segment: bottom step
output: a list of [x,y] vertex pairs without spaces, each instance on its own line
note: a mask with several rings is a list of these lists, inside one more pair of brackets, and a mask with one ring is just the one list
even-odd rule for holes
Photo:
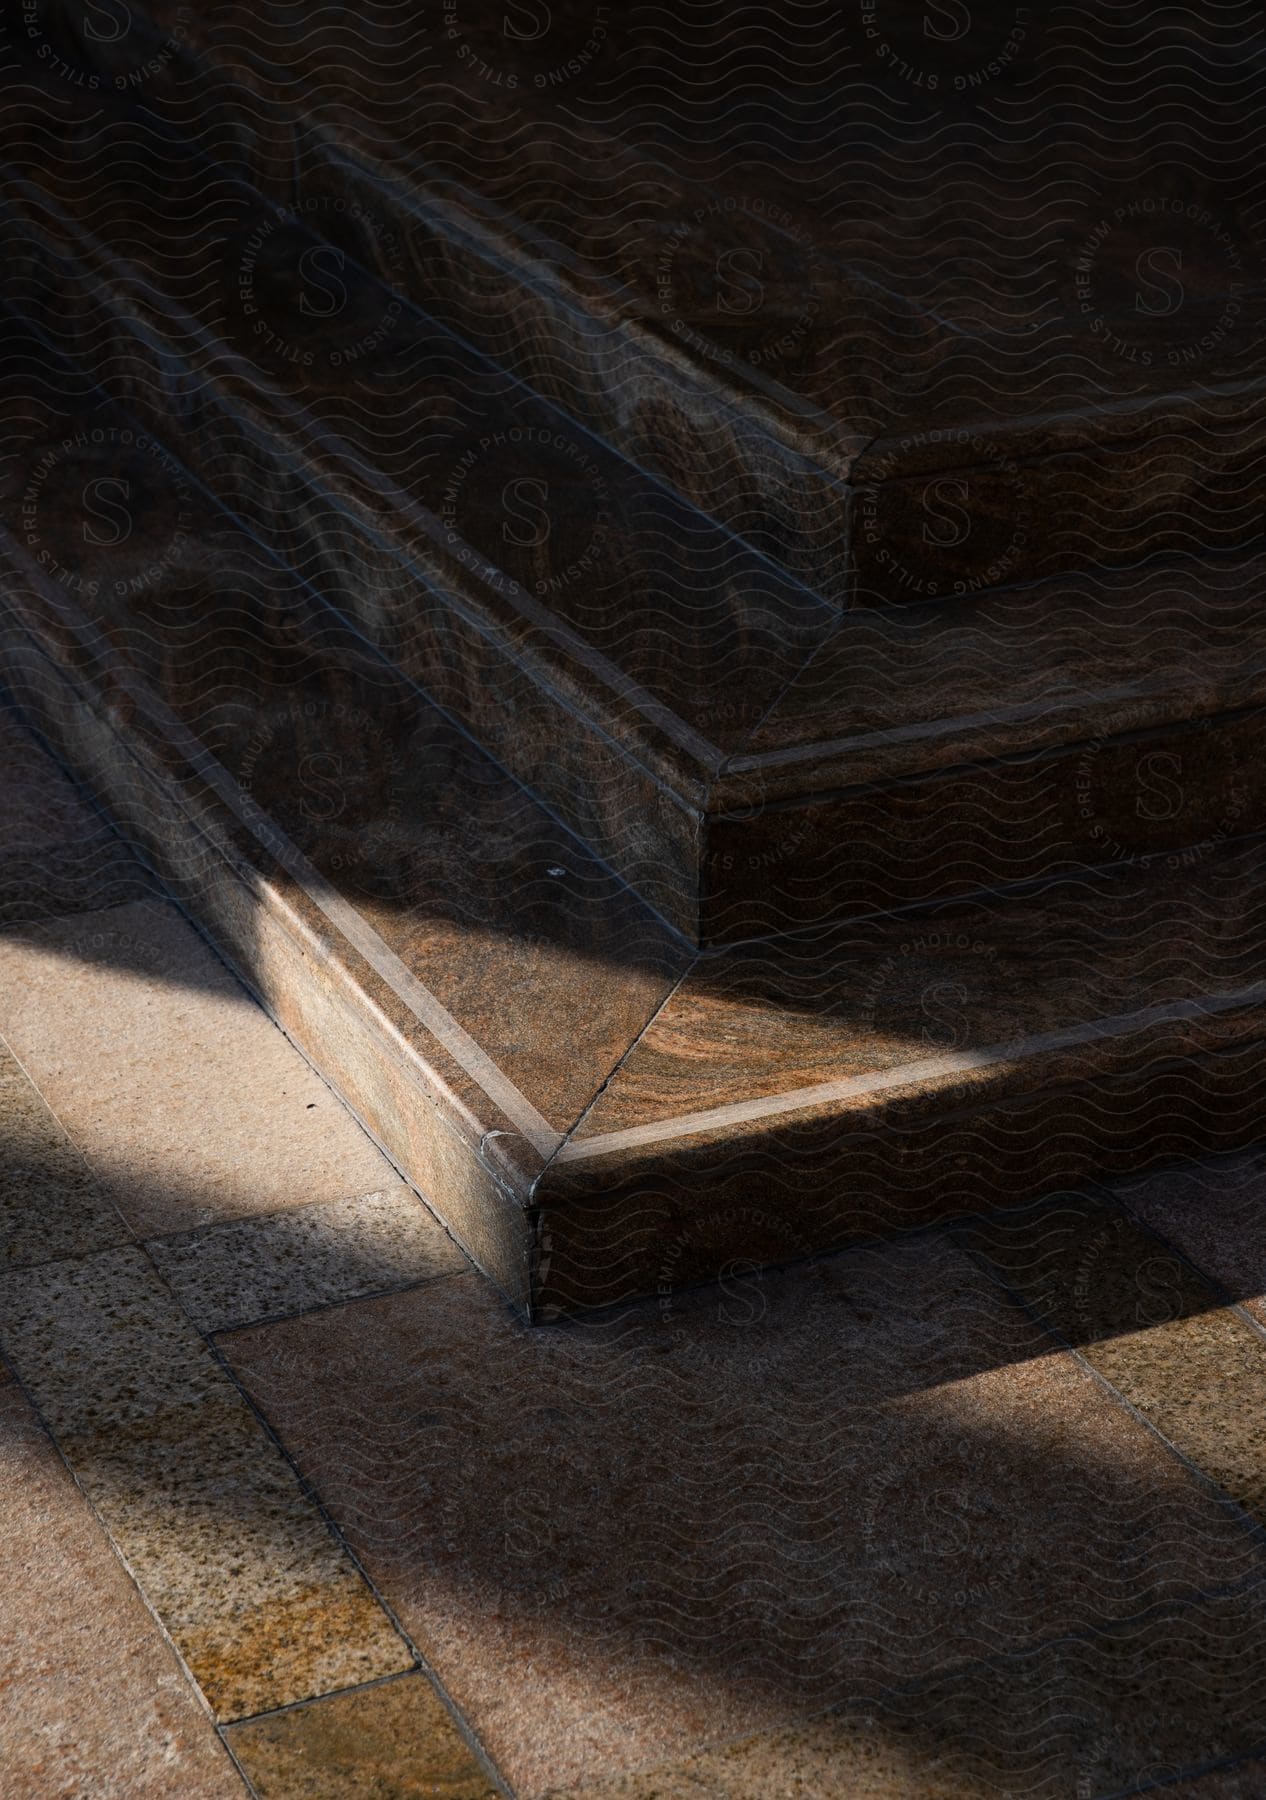
[[[482,1266],[520,1307],[538,1319],[737,1271],[1193,1153],[1234,1148],[1262,1135],[1266,1092],[1266,846],[1251,841],[1125,864],[1046,886],[699,956],[682,944],[543,810],[224,514],[200,497],[140,430],[81,385],[31,371],[13,408],[0,496],[6,590],[0,646],[3,676],[30,717],[145,852],[180,900]],[[129,505],[129,531],[84,530],[83,495]]]

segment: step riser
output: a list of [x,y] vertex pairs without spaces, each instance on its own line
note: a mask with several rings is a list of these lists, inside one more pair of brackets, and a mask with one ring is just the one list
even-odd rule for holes
[[[71,93],[32,64],[16,84],[16,291],[70,367],[15,323],[0,382],[15,422],[0,476],[0,676],[239,972],[523,1313],[545,1319],[746,1272],[1185,1156],[1228,1152],[1261,1138],[1266,1092],[1266,835],[1266,660],[1256,623],[1266,558],[1166,556],[1261,541],[1263,393],[1232,382],[1258,299],[1186,396],[1166,397],[1169,368],[1134,386],[1088,332],[1045,372],[1067,297],[1008,338],[1008,285],[1054,241],[1040,215],[1014,262],[986,263],[998,291],[939,317],[924,287],[886,313],[877,276],[903,259],[871,192],[824,224],[826,314],[814,342],[752,367],[753,327],[716,320],[707,230],[679,251],[670,305],[657,316],[643,249],[708,187],[668,174],[612,135],[444,82],[444,49],[412,86],[448,174],[408,166],[420,134],[366,105],[361,69],[314,130],[308,87],[324,24],[298,48],[289,95],[273,73],[198,96],[177,50],[152,73],[162,109],[202,147],[157,133],[142,109]],[[454,462],[534,421],[582,429],[457,341],[451,326],[531,378],[679,491],[589,437],[594,465],[549,467],[544,529],[525,538],[506,529],[514,464]],[[346,248],[341,324],[308,303],[303,252]],[[1042,147],[990,165],[1002,231],[1025,222],[1018,182]],[[215,165],[236,135],[255,189],[294,205],[290,223]],[[753,940],[696,955],[612,868],[693,936]],[[556,152],[571,140],[615,159],[591,181]],[[125,500],[126,531],[88,530],[106,493]],[[256,288],[239,290],[246,240],[267,224]],[[460,175],[470,105],[490,150]],[[101,369],[138,424],[83,378],[76,356]],[[227,41],[254,30],[237,0],[218,15]],[[965,245],[989,202],[988,183],[962,205]],[[1104,256],[1109,288],[1135,253],[1123,236]],[[349,362],[346,335],[395,312]],[[771,315],[795,298],[780,251]],[[633,252],[627,292],[600,272]],[[444,482],[463,523],[440,530]],[[200,41],[215,82],[216,21]],[[775,193],[780,151],[753,187]]]
[[722,390],[638,324],[603,310],[579,308],[528,263],[508,268],[496,245],[444,204],[395,192],[333,148],[312,140],[295,166],[304,172],[289,189],[273,181],[268,196],[305,214],[324,202],[351,207],[383,222],[379,235],[391,242],[391,257],[374,272],[400,284],[411,300],[750,544],[798,581],[835,604],[845,604],[856,591],[850,524],[854,491],[811,455],[772,435],[756,409]]
[[[686,969],[641,915],[623,917],[599,870],[556,868],[546,819],[525,823],[524,859],[496,862],[499,844],[454,837],[451,751],[431,782],[442,810],[421,829],[376,786],[364,864],[338,874],[359,839],[309,820],[309,872],[299,867],[268,807],[295,804],[308,744],[342,743],[305,725],[292,746],[278,724],[314,702],[327,734],[346,691],[352,715],[408,721],[414,704],[387,667],[347,642],[321,608],[204,502],[190,503],[190,540],[169,565],[157,554],[179,505],[172,466],[155,466],[141,535],[89,550],[70,512],[42,521],[35,540],[61,552],[62,579],[10,540],[1,665],[37,725],[126,827],[203,927],[513,1301],[538,1319],[733,1272],[737,1261],[786,1260],[956,1211],[977,1211],[1107,1169],[1244,1144],[1260,1134],[1266,1001],[1256,876],[1262,857],[1213,854],[1193,899],[1173,879],[1160,891],[1135,868],[1086,878],[1067,894],[859,928],[824,954],[788,943]],[[430,928],[398,939],[422,974],[388,988],[365,928],[401,914]],[[75,470],[120,469],[134,486],[146,452],[110,450],[116,416],[99,407],[79,414],[107,440]],[[76,421],[32,401],[14,408],[37,461]],[[965,1035],[928,1037],[924,1010],[949,984],[953,1012],[975,1007]],[[6,516],[22,518],[29,478],[8,468]],[[367,747],[368,763],[413,773],[414,756]],[[523,800],[498,786],[481,831]],[[468,864],[493,858],[492,882],[461,888]],[[518,895],[504,919],[486,910],[502,887]],[[526,1097],[545,1054],[558,1072]]]
[[1040,578],[1134,566],[1153,556],[1236,550],[1266,541],[1261,524],[1266,503],[1266,413],[1256,396],[1215,406],[1156,408],[1151,436],[1133,441],[1125,424],[1116,443],[1030,461],[1014,457],[1006,445],[960,433],[955,467],[905,476],[902,462],[920,460],[918,446],[863,460],[854,473],[851,579],[854,604],[873,605],[954,601]]
[[976,763],[914,781],[881,785],[801,808],[785,807],[731,821],[710,820],[702,928],[705,943],[729,942],[1062,874],[1079,868],[1128,863],[1176,866],[1266,826],[1266,707],[1180,726],[1167,724],[1118,739],[1079,744],[1033,756]]
[[856,463],[846,481],[760,427],[758,406],[732,397],[723,404],[642,328],[567,304],[523,266],[512,270],[454,223],[440,236],[441,207],[420,218],[416,207],[333,150],[298,162],[313,171],[292,188],[271,194],[279,203],[312,210],[327,200],[382,219],[376,239],[392,243],[392,255],[374,271],[436,317],[744,538],[821,597],[840,604],[881,605],[954,600],[1032,579],[1136,563],[1153,554],[1238,548],[1263,540],[1265,408],[1257,395],[1223,405],[1157,406],[1142,424],[1125,420],[1096,447],[1036,458],[1019,455],[1003,434],[944,431],[946,467],[933,474],[903,472],[926,459],[929,444],[898,438]]
[[[177,53],[164,52],[170,38],[136,6],[134,30],[149,33],[149,55],[133,44],[118,47],[121,70],[147,63],[146,100],[179,117],[191,84],[197,92],[198,133],[209,132],[243,177],[276,203],[309,213],[327,202],[362,208],[382,252],[377,272],[421,306],[673,487],[688,500],[827,598],[842,603],[848,591],[848,488],[810,451],[774,428],[750,400],[622,314],[618,301],[600,309],[579,306],[547,271],[517,260],[509,266],[495,232],[481,230],[475,214],[422,191],[404,192],[347,154],[349,146],[300,107],[279,108],[261,96],[243,105],[242,68],[231,74],[197,48],[198,26],[182,33]],[[77,45],[81,61],[114,76],[110,46],[84,43],[75,7],[58,2],[48,13]],[[352,145],[365,149],[349,118]]]
[[[216,491],[230,494],[258,537],[338,607],[691,941],[716,944],[1133,857],[1162,855],[1252,832],[1266,819],[1266,794],[1256,718],[1216,725],[1177,772],[1168,761],[1168,723],[1122,743],[1066,746],[1016,765],[980,762],[911,782],[860,789],[830,801],[764,810],[757,789],[740,819],[708,816],[702,790],[692,796],[618,751],[600,726],[587,720],[579,688],[559,694],[560,670],[535,681],[452,604],[441,587],[425,588],[411,570],[407,548],[390,546],[356,498],[339,496],[257,427],[248,433],[238,409],[144,334],[85,280],[72,284],[53,247],[32,238],[26,295],[40,305],[38,323],[71,354],[87,341],[104,354],[110,387]],[[1176,772],[1182,792],[1168,799]]]
[[740,1305],[746,1273],[761,1263],[791,1263],[832,1245],[884,1237],[1163,1165],[1259,1142],[1266,1117],[1266,1072],[1261,1041],[1229,1024],[1211,1029],[1203,1054],[1160,1039],[1137,1049],[1141,1072],[1084,1079],[1054,1068],[1040,1090],[1004,1106],[956,1116],[912,1106],[902,1120],[771,1132],[753,1144],[730,1144],[723,1159],[714,1147],[663,1149],[604,1177],[599,1164],[561,1170],[538,1220],[538,1318],[555,1318],[641,1293],[657,1293],[666,1308],[674,1287],[719,1276]]

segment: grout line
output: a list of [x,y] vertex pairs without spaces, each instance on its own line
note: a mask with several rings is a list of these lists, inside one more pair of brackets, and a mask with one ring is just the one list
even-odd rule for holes
[[231,1740],[224,1727],[217,1724],[215,1728],[217,1738],[243,1784],[247,1794],[254,1800],[266,1800],[249,1776],[234,1750]]
[[533,1185],[533,1195],[549,1167],[562,1157],[586,1119],[683,986],[703,959],[697,953],[687,963],[655,1006],[626,1049],[615,1062],[595,1092],[585,1104],[576,1120],[564,1137],[563,1142],[548,1160]]
[[[48,1259],[42,1266],[68,1262],[82,1264],[125,1249],[143,1258],[166,1295],[228,1380],[246,1410],[255,1419],[292,1474],[304,1501],[319,1515],[341,1553],[347,1557],[413,1657],[416,1669],[378,1680],[398,1679],[400,1675],[421,1671],[440,1696],[462,1736],[488,1770],[495,1785],[508,1796],[511,1792],[431,1667],[373,1581],[311,1483],[294,1462],[281,1438],[239,1378],[211,1332],[203,1328],[156,1263],[146,1240],[135,1237],[125,1244],[111,1245],[74,1256]],[[82,1499],[131,1582],[222,1740],[227,1727],[240,1721],[218,1719],[202,1689],[105,1520],[81,1484],[50,1423],[27,1388],[11,1359],[5,1358],[10,1377],[47,1436]],[[95,1167],[71,1137],[15,1054],[14,1059],[97,1185],[101,1186]],[[283,1315],[277,1319],[252,1322],[266,1325],[379,1295],[363,1295],[306,1309],[305,1314]],[[424,1287],[471,1271],[455,1270],[384,1292],[393,1293]],[[277,1710],[284,1711],[328,1697],[316,1694]],[[252,1792],[256,1791],[235,1757],[233,1761]],[[233,1225],[231,1221],[205,1228],[213,1230]],[[0,1035],[0,1044],[13,1054],[6,1038]],[[232,1328],[249,1330],[250,1324]]]
[[404,1681],[413,1681],[419,1673],[419,1669],[405,1669],[336,1689],[314,1696],[301,1699],[225,1722],[221,1729],[228,1734],[242,1726],[255,1724],[271,1718],[281,1717],[326,1701],[375,1689]]
[[[114,1557],[122,1568],[192,1691],[196,1701],[214,1728],[218,1728],[218,1722],[209,1701],[129,1561],[96,1505],[85,1489],[51,1425],[27,1387],[12,1358],[7,1360],[12,1385],[16,1386],[47,1438]],[[100,1256],[109,1252],[91,1253]],[[138,1245],[126,1248],[144,1248]]]
[[[1233,1312],[1266,1347],[1266,1325],[1247,1310],[1244,1297],[1237,1299],[1231,1288],[1217,1276],[1206,1269],[1180,1244],[1135,1212],[1126,1195],[1115,1188],[1106,1189],[1115,1204],[1140,1234],[1145,1235],[1195,1274],[1220,1300],[1222,1310]],[[1260,1167],[1260,1152],[1249,1151],[1227,1152],[1226,1161],[1254,1157]],[[1122,1178],[1120,1187],[1134,1186],[1140,1176]],[[1143,1171],[1142,1176],[1150,1178],[1153,1172]],[[1205,1159],[1192,1159],[1202,1166]]]

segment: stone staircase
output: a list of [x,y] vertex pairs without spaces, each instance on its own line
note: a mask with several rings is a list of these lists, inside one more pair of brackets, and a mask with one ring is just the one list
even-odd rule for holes
[[[485,1270],[536,1318],[645,1293],[1261,1136],[1265,663],[1261,299],[1240,216],[1198,166],[1160,215],[1191,231],[1175,249],[1191,304],[1138,321],[1127,276],[1138,231],[1119,159],[1075,164],[1109,233],[1056,209],[1069,295],[962,276],[956,320],[929,276],[907,279],[873,193],[840,210],[813,160],[731,178],[616,81],[590,116],[538,92],[529,55],[518,87],[490,98],[468,42],[393,40],[398,6],[295,31],[295,9],[130,7],[127,34],[85,34],[83,7],[46,3],[6,51],[13,145],[0,198],[9,246],[4,293],[3,676],[21,705]],[[1000,131],[948,182],[1003,238],[1037,219],[1070,151],[1046,130]],[[884,124],[882,83],[847,153],[936,177]],[[964,101],[944,125],[966,157],[980,125]],[[628,20],[611,22],[604,44],[647,53]]]

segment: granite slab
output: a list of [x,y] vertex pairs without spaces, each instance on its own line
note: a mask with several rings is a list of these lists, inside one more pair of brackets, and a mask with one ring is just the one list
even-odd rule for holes
[[403,1182],[381,1191],[259,1216],[247,1221],[149,1239],[148,1252],[190,1317],[206,1332],[219,1331],[380,1292],[410,1287],[469,1270],[460,1250]]
[[1266,1242],[1262,1230],[1262,1197],[1266,1160],[1260,1151],[1250,1153],[1205,1164],[1187,1164],[1119,1185],[1117,1196],[1130,1214],[1202,1270],[1240,1309],[1266,1328]]
[[[40,1141],[38,1166],[31,1145],[21,1155],[26,1167],[46,1170],[45,1205],[51,1209],[56,1171],[81,1194],[85,1228],[104,1211],[115,1220],[115,1233],[145,1237],[346,1200],[380,1186],[387,1171],[381,1153],[224,966],[196,929],[169,901],[150,900],[58,921],[0,940],[0,1014],[6,1039],[56,1121],[65,1148],[58,1158]],[[17,1238],[33,1253],[41,1238],[33,1217]],[[57,1254],[50,1231],[46,1258]]]
[[14,708],[0,696],[0,763],[5,775],[0,800],[0,930],[19,928],[71,913],[95,911],[138,899],[153,890],[153,881],[109,823],[20,720]]
[[997,1788],[1066,1796],[1083,1774],[1123,1786],[1177,1742],[1210,1759],[1253,1748],[1262,1695],[1260,1534],[941,1234],[762,1275],[743,1261],[719,1287],[656,1298],[591,1321],[527,1332],[472,1278],[219,1338],[229,1362],[270,1418],[514,1791],[528,1797],[671,1764],[705,1744],[785,1729],[814,1740],[813,1720],[834,1707],[851,1715],[839,1726],[837,1794],[887,1753],[912,1773],[992,1764]]
[[10,1269],[84,1253],[129,1241],[133,1235],[101,1181],[71,1140],[4,1041],[0,1037],[0,1125],[3,1131],[3,1166],[0,1172],[0,1268]]
[[[1080,1353],[1162,1436],[1260,1523],[1266,1523],[1266,1441],[1259,1423],[1266,1394],[1266,1341],[1254,1322],[1223,1302],[1222,1290],[1106,1195],[1066,1195],[1034,1208],[1005,1213],[957,1229],[956,1238],[986,1263],[1018,1298]],[[1217,1193],[1219,1164],[1208,1164],[1209,1185]]]
[[260,1800],[343,1800],[351,1793],[373,1794],[375,1800],[497,1800],[501,1793],[464,1739],[423,1675],[407,1675],[229,1728],[226,1738]]
[[64,1457],[217,1718],[247,1716],[412,1666],[413,1656],[257,1417],[138,1248],[125,1248],[4,1276],[0,1328],[5,1354],[47,1423]]
[[132,1800],[141,1793],[159,1800],[245,1800],[246,1792],[187,1676],[35,1414],[16,1385],[0,1390],[0,1485],[6,1526],[0,1542],[0,1729],[4,1745],[4,1788],[11,1800],[44,1800],[51,1794],[92,1794],[104,1800]]
[[704,1746],[672,1764],[643,1768],[551,1793],[550,1800],[760,1800],[781,1790],[807,1800],[831,1800],[842,1792],[869,1800],[993,1800],[1000,1794],[1030,1794],[1034,1800],[1066,1800],[1072,1795],[1149,1794],[1160,1800],[1254,1800],[1264,1767],[1251,1753],[1260,1731],[1263,1668],[1257,1640],[1263,1596],[1252,1585],[1240,1596],[1164,1610],[1125,1633],[1070,1639],[1017,1656],[970,1665],[904,1691],[867,1695],[806,1723]]

